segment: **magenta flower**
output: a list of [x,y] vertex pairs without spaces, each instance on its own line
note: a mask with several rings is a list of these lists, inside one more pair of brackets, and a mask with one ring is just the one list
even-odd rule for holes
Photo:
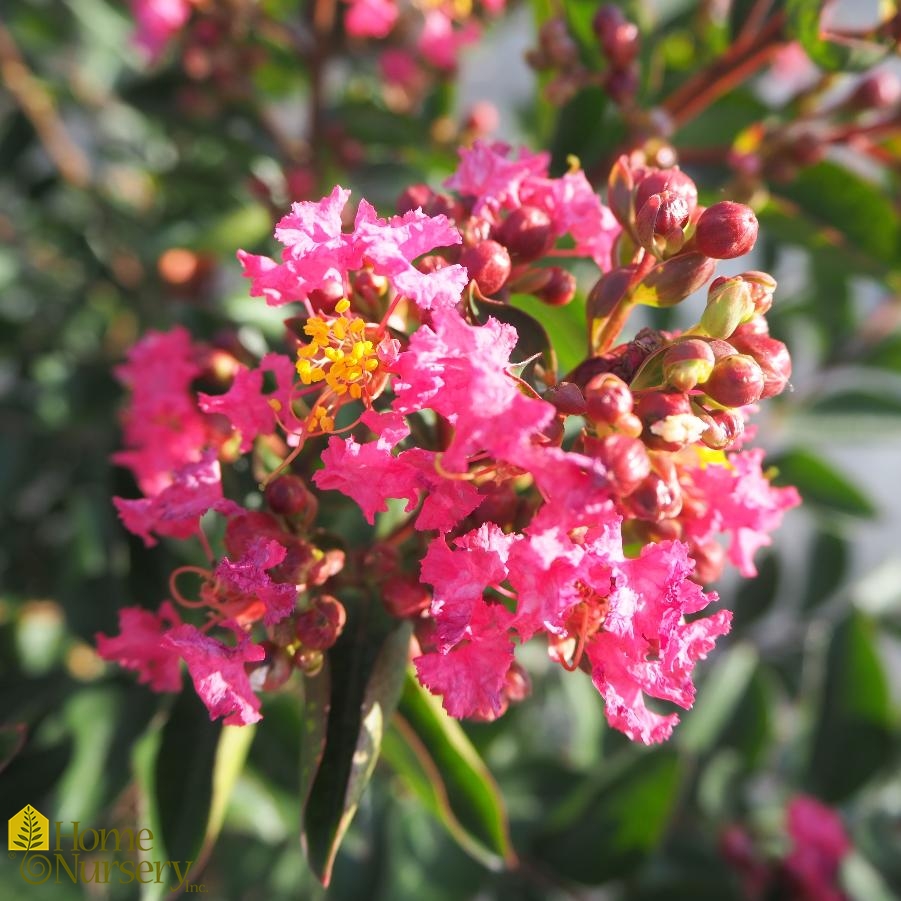
[[138,671],[138,682],[147,684],[155,692],[178,692],[182,686],[179,654],[162,641],[166,632],[180,623],[180,618],[170,601],[163,601],[157,613],[138,607],[121,608],[118,613],[119,636],[110,637],[98,632],[95,638],[98,653],[104,660],[113,661],[124,668]]
[[396,23],[399,13],[396,3],[391,0],[345,0],[349,5],[344,20],[347,33],[355,37],[364,38],[368,37],[377,38],[383,38],[387,36]]
[[294,584],[276,583],[268,572],[285,559],[287,552],[285,547],[277,541],[261,537],[254,540],[243,554],[234,561],[224,557],[215,569],[215,577],[230,599],[241,598],[259,602],[264,608],[262,619],[265,625],[272,625],[286,618],[294,611],[297,599],[297,588]]
[[425,59],[437,68],[447,71],[455,69],[460,51],[464,46],[476,42],[480,36],[481,29],[478,23],[471,19],[464,21],[460,27],[456,27],[453,19],[442,8],[430,8],[425,13],[423,28],[417,41],[417,47]]
[[150,61],[155,61],[162,53],[167,45],[186,24],[190,16],[192,5],[191,0],[131,0],[131,5],[136,24],[136,28],[133,38],[134,43]]
[[791,851],[783,863],[800,901],[843,901],[847,897],[837,884],[841,862],[851,850],[852,845],[839,815],[832,809],[810,796],[800,795],[792,799],[787,809],[787,828],[793,844]]
[[247,663],[259,662],[265,658],[265,649],[244,636],[236,646],[229,646],[204,634],[192,625],[184,624],[170,630],[164,638],[164,645],[177,651],[185,661],[198,695],[208,708],[211,720],[224,716],[224,725],[247,725],[258,721],[262,718],[259,712],[260,702],[253,690],[245,667]]

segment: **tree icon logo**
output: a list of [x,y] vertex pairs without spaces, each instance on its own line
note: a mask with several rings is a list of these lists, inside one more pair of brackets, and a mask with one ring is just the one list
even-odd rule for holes
[[8,851],[26,851],[49,850],[49,828],[48,819],[30,805],[26,805],[22,810],[8,820]]

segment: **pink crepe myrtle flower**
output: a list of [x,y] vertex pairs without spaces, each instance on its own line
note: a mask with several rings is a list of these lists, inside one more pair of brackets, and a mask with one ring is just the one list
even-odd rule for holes
[[131,348],[124,363],[115,369],[116,376],[131,392],[129,402],[122,416],[125,450],[113,454],[113,461],[131,470],[144,494],[155,495],[171,483],[172,471],[190,462],[196,462],[210,441],[209,419],[198,410],[191,391],[191,383],[200,373],[196,348],[187,330],[177,326],[168,332],[149,331]]
[[832,809],[810,796],[800,795],[792,799],[787,808],[787,828],[793,847],[783,863],[800,901],[843,901],[848,896],[837,886],[840,865],[851,849],[852,845],[839,815]]
[[198,533],[200,517],[212,509],[227,515],[240,509],[237,505],[223,497],[220,465],[214,450],[209,450],[198,462],[186,464],[174,472],[172,483],[152,497],[130,500],[117,497],[112,499],[122,521],[129,531],[141,537],[148,548],[158,543],[153,535],[184,539]]
[[180,658],[177,652],[163,642],[163,637],[168,630],[180,624],[178,613],[169,601],[164,601],[156,613],[139,607],[121,608],[118,613],[119,636],[110,637],[98,632],[95,638],[98,654],[103,659],[115,662],[124,668],[135,670],[138,674],[138,681],[157,692],[178,692],[182,686]]
[[345,0],[349,6],[344,19],[346,31],[350,36],[361,38],[384,38],[389,34],[398,19],[399,11],[396,3],[391,0]]
[[703,467],[686,467],[692,483],[689,491],[698,503],[693,504],[694,515],[682,517],[686,535],[704,540],[723,532],[731,537],[727,556],[744,577],[753,577],[758,573],[753,558],[758,548],[772,544],[770,533],[780,526],[785,511],[800,504],[800,496],[794,487],[774,487],[763,473],[762,464],[765,452],[758,448],[729,454],[723,464],[711,463]]
[[395,410],[405,414],[428,408],[444,416],[454,428],[453,438],[441,457],[445,469],[460,471],[465,469],[470,454],[486,450],[505,460],[554,416],[553,408],[544,401],[525,396],[516,381],[508,375],[509,357],[518,337],[514,328],[490,318],[484,326],[470,326],[453,310],[434,315],[432,327],[422,327],[412,336],[408,350],[400,355],[394,368],[399,378],[395,383]]
[[345,289],[348,271],[370,266],[376,275],[383,275],[399,294],[405,295],[425,310],[456,305],[467,280],[465,270],[457,264],[431,273],[420,272],[413,265],[414,259],[436,248],[461,243],[461,235],[444,215],[428,216],[417,210],[385,220],[378,217],[371,205],[364,201],[360,203],[352,232],[342,232],[342,213],[351,193],[337,186],[328,197],[316,203],[306,201],[293,204],[292,211],[279,222],[274,235],[284,246],[281,263],[242,251],[237,252],[246,276],[252,280],[251,295],[265,297],[268,303],[275,306],[306,299],[310,292],[338,284]]
[[286,618],[294,611],[297,599],[297,589],[295,585],[275,582],[268,572],[285,559],[287,552],[285,547],[276,540],[264,538],[256,538],[243,554],[234,560],[223,558],[216,567],[215,576],[219,585],[229,599],[244,598],[261,605],[264,625],[272,625]]
[[183,28],[189,19],[192,7],[192,0],[131,0],[131,6],[136,25],[136,29],[132,39],[135,44],[150,61],[155,61],[162,53],[168,44]]
[[252,689],[245,665],[263,660],[266,656],[263,646],[253,644],[247,636],[241,637],[236,646],[229,646],[205,634],[192,625],[184,624],[170,630],[163,639],[164,645],[177,651],[186,663],[197,693],[208,709],[211,721],[224,716],[224,725],[247,725],[263,719],[259,712],[260,701]]

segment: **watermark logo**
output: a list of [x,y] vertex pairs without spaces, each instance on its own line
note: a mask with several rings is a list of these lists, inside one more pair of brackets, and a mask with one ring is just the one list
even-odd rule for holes
[[8,820],[8,851],[25,851],[49,850],[49,820],[29,804]]
[[100,829],[83,827],[80,821],[52,822],[31,805],[27,805],[8,820],[8,846],[10,859],[22,855],[19,867],[21,877],[27,884],[38,885],[50,881],[100,885],[112,883],[163,883],[172,892],[206,892],[205,885],[187,881],[193,861],[158,860],[153,854],[154,833],[148,828]]

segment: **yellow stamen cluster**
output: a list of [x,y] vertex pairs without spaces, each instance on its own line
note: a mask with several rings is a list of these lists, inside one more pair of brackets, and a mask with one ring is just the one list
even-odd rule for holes
[[358,317],[346,315],[351,303],[345,298],[338,302],[334,310],[339,316],[329,319],[312,316],[304,327],[304,332],[311,338],[310,342],[299,349],[296,367],[302,383],[307,386],[323,382],[338,398],[347,395],[353,399],[361,399],[379,364],[373,342],[365,338],[365,321]]

